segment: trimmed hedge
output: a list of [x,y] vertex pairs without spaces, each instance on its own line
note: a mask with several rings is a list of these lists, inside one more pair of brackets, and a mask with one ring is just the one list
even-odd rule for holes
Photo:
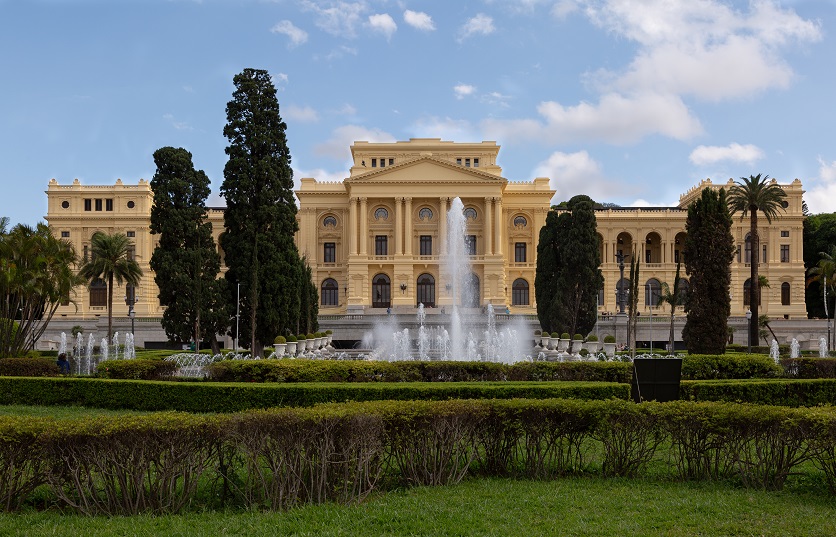
[[630,383],[630,364],[602,362],[520,362],[512,365],[488,362],[430,361],[344,361],[322,360],[281,359],[277,360],[227,360],[209,365],[210,378],[223,382],[456,382],[516,380],[514,381],[597,381]]
[[0,359],[0,376],[31,377],[51,377],[60,375],[60,368],[56,365],[56,360],[47,358],[27,357],[22,358],[6,358]]
[[749,380],[687,381],[681,381],[680,392],[680,399],[695,401],[718,401],[741,402],[756,404],[788,406],[792,407],[826,405],[836,405],[836,379],[801,379],[797,380],[787,379],[763,380]]
[[150,411],[176,410],[190,412],[233,412],[260,408],[310,406],[320,403],[356,401],[404,400],[491,399],[529,398],[534,399],[564,397],[586,399],[629,398],[629,384],[572,382],[560,383],[462,383],[348,383],[260,384],[118,380],[87,378],[61,378],[49,379],[0,377],[0,404],[80,406],[109,409],[128,409]]
[[780,360],[780,364],[784,368],[786,376],[794,378],[807,379],[824,378],[831,379],[836,378],[836,358],[789,358]]
[[643,476],[650,462],[665,460],[671,478],[709,480],[732,479],[749,488],[780,490],[794,470],[807,461],[815,463],[832,493],[836,489],[836,413],[832,408],[799,409],[726,403],[633,403],[625,401],[515,400],[388,401],[323,405],[311,408],[261,410],[229,415],[193,415],[178,413],[54,420],[48,418],[0,417],[0,500],[4,509],[14,511],[44,484],[37,494],[60,507],[87,515],[159,514],[237,506],[250,510],[279,510],[306,504],[359,502],[373,491],[394,487],[456,484],[469,474],[549,479],[557,476],[590,473],[621,477]]
[[757,354],[729,355],[690,355],[684,355],[682,367],[682,379],[689,380],[734,379],[767,378],[776,378],[783,375],[783,368],[767,355]]
[[177,370],[177,364],[173,362],[169,362],[158,359],[131,359],[129,360],[107,360],[98,364],[97,369],[97,375],[103,378],[114,379],[155,380],[159,380],[171,378]]

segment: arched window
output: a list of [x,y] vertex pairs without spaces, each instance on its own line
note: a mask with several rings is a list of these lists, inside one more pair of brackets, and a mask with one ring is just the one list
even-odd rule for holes
[[321,305],[326,306],[339,306],[339,300],[338,285],[335,279],[330,278],[323,280],[321,287]]
[[326,216],[323,220],[323,227],[336,227],[337,223],[337,221],[335,217],[330,215]]
[[656,307],[659,303],[659,299],[661,295],[661,285],[658,279],[652,278],[645,283],[645,306]]
[[435,307],[435,281],[433,276],[429,274],[421,274],[417,280],[417,302],[422,304],[427,307]]
[[419,214],[419,219],[422,220],[431,220],[433,217],[433,213],[431,209],[427,207],[424,207],[420,209]]
[[790,305],[791,303],[790,290],[791,292],[790,284],[787,282],[783,282],[781,285],[781,305]]
[[744,263],[751,263],[752,245],[751,234],[747,234],[745,238],[745,246]]
[[529,285],[527,281],[521,278],[514,280],[512,287],[512,305],[517,306],[525,306],[529,305]]
[[480,306],[481,297],[480,292],[480,281],[478,275],[471,273],[465,277],[463,294],[462,295],[462,306],[465,307],[475,308]]
[[[749,306],[751,303],[750,299],[751,279],[747,279],[744,284],[743,289],[743,297],[744,303],[743,301],[744,306]],[[758,289],[758,305],[762,304],[761,303],[762,295],[762,289],[760,286]]]
[[525,217],[521,215],[515,217],[513,223],[515,227],[518,227],[523,228],[527,226],[527,221]]
[[89,287],[90,301],[90,307],[107,307],[107,284],[101,279],[97,279],[92,281]]
[[375,210],[374,214],[374,218],[377,220],[387,220],[388,218],[388,213],[387,209],[383,207],[380,207]]
[[390,280],[388,276],[384,274],[378,274],[373,278],[372,285],[372,307],[377,308],[386,308],[390,307],[391,301],[391,289]]
[[463,213],[466,219],[473,220],[477,219],[477,213],[475,209],[470,207],[469,207],[465,209],[464,209]]

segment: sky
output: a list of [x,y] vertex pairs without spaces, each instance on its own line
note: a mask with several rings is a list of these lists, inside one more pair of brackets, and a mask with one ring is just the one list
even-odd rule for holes
[[276,86],[297,185],[303,176],[332,181],[347,177],[352,141],[389,142],[422,136],[462,142],[493,140],[501,145],[498,163],[510,182],[550,177],[556,203],[582,193],[598,201],[635,206],[676,206],[681,195],[707,177],[717,184],[763,172],[783,183],[801,179],[810,213],[836,212],[836,0],[724,2],[715,0],[374,0],[350,1],[278,0],[0,0],[0,216],[33,225],[45,217],[47,182],[94,184],[133,183],[154,177],[153,151],[164,146],[185,147],[213,182],[209,206],[224,205],[218,193],[226,160],[225,108],[233,93],[233,77],[247,67],[268,70]]

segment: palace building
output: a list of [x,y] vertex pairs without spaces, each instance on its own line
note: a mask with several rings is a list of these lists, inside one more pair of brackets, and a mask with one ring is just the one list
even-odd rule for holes
[[[554,194],[547,177],[518,182],[506,180],[496,160],[501,147],[494,142],[460,143],[429,138],[389,143],[355,142],[351,147],[352,165],[345,180],[330,183],[304,177],[296,194],[299,200],[297,246],[311,267],[320,295],[320,315],[357,315],[412,311],[420,302],[432,312],[452,304],[452,293],[444,265],[448,255],[446,215],[455,197],[461,199],[466,220],[465,254],[469,260],[470,307],[480,308],[490,304],[502,312],[507,306],[513,314],[537,314],[534,293],[537,242]],[[128,307],[122,297],[136,297],[136,318],[158,319],[162,312],[149,263],[157,238],[149,233],[152,196],[149,182],[100,186],[73,184],[61,186],[54,178],[49,182],[47,220],[56,235],[70,240],[84,257],[94,231],[125,232],[134,242],[133,254],[145,273],[138,288],[114,290],[114,316],[127,315]],[[683,195],[677,208],[609,208],[596,211],[605,286],[599,297],[599,313],[616,312],[620,273],[616,255],[637,252],[641,266],[643,303],[648,311],[660,312],[655,304],[663,282],[672,283],[684,243],[686,208],[704,188],[729,187],[705,180]],[[750,256],[761,255],[760,273],[768,278],[770,287],[762,290],[760,311],[774,318],[806,318],[802,242],[802,185],[797,180],[780,186],[787,192],[785,213],[771,223],[760,218],[761,251],[752,253],[747,240],[749,221],[735,216],[733,232],[738,248],[732,267],[732,315],[741,316],[747,310]],[[61,306],[55,316],[86,319],[106,314],[106,286],[99,282],[77,290],[75,305]],[[209,208],[208,215],[216,242],[223,227],[223,208]]]

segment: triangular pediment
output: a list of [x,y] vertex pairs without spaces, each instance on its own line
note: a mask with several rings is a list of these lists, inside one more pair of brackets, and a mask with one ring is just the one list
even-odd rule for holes
[[345,183],[353,185],[378,183],[385,184],[399,183],[408,184],[429,184],[437,183],[442,184],[507,183],[505,178],[471,167],[464,167],[439,158],[428,156],[422,156],[393,165],[382,168],[370,169],[367,173],[362,173],[346,179]]

